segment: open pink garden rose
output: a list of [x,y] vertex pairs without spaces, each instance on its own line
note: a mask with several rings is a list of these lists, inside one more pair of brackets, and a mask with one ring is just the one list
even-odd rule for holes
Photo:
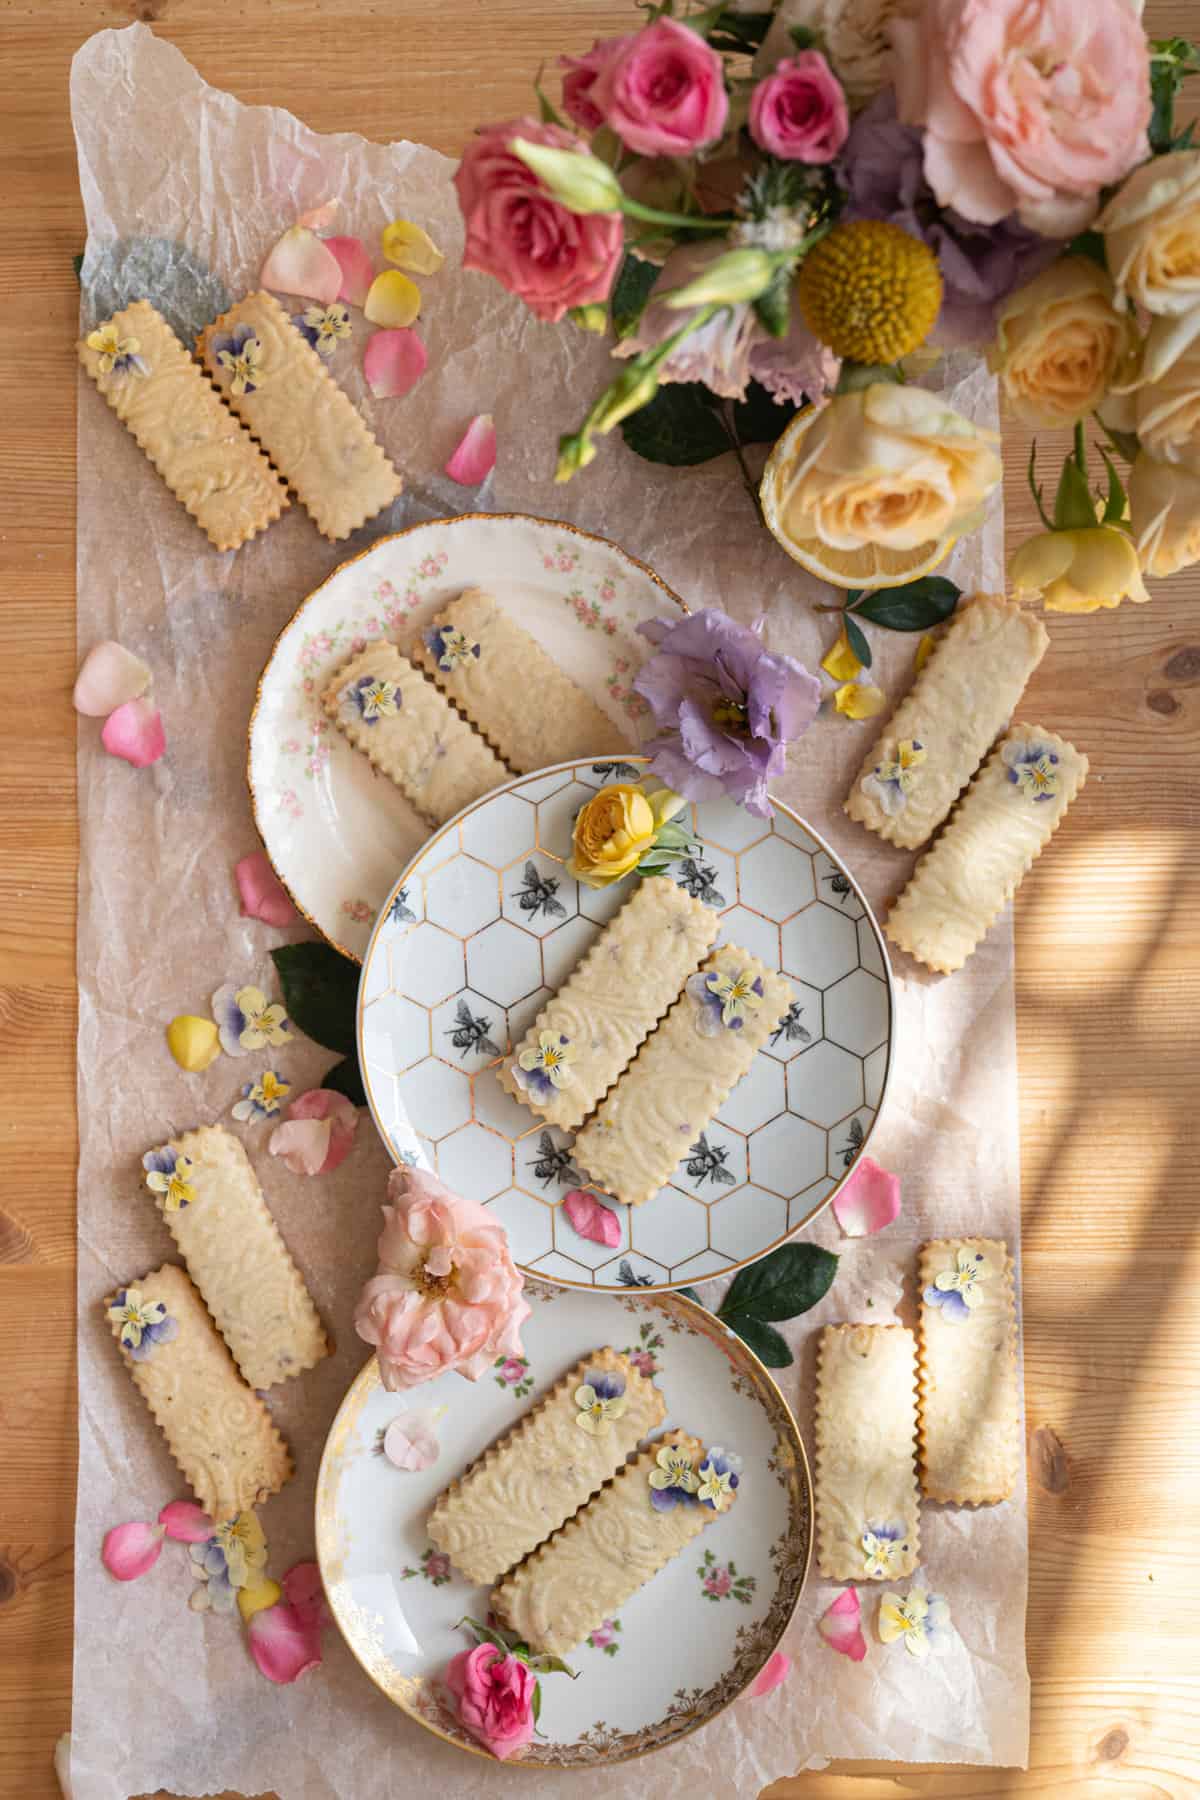
[[487,1642],[454,1656],[443,1676],[464,1727],[500,1760],[507,1760],[525,1749],[533,1737],[533,1697],[537,1679],[528,1665],[515,1656],[505,1655]]
[[521,1356],[520,1327],[531,1311],[523,1295],[523,1279],[512,1262],[504,1229],[483,1206],[458,1196],[427,1171],[401,1166],[389,1178],[384,1230],[378,1239],[379,1271],[364,1287],[354,1322],[360,1338],[376,1347],[384,1386],[391,1391],[409,1388],[451,1369],[475,1381],[502,1356]]

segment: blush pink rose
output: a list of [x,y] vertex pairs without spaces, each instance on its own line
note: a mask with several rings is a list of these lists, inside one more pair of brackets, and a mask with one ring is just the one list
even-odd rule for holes
[[484,129],[468,145],[454,179],[466,230],[463,266],[490,274],[544,320],[557,321],[571,308],[606,300],[622,255],[623,227],[620,213],[576,215],[552,198],[536,175],[507,147],[515,137],[562,150],[580,150],[587,147],[568,131],[526,117]]
[[591,50],[581,57],[561,56],[558,64],[563,70],[561,98],[563,109],[573,122],[589,133],[598,129],[604,122],[604,116],[596,105],[591,93],[601,69],[630,41],[627,36],[596,40]]
[[720,138],[727,122],[728,104],[721,59],[698,34],[672,19],[660,17],[652,25],[622,40],[616,52],[604,62],[587,94],[604,121],[630,150],[649,156],[687,156]]
[[446,1669],[444,1681],[455,1701],[461,1724],[499,1760],[507,1760],[525,1750],[532,1738],[534,1726],[532,1708],[536,1679],[530,1667],[512,1655],[504,1656],[493,1645],[485,1643],[455,1656]]
[[504,1229],[487,1209],[452,1192],[427,1171],[399,1167],[389,1177],[385,1224],[378,1243],[379,1270],[362,1291],[354,1321],[359,1337],[376,1347],[384,1387],[391,1391],[409,1388],[451,1369],[475,1381],[502,1357],[521,1356],[520,1327],[532,1310],[523,1296],[523,1279],[512,1262]]
[[772,73],[755,87],[750,101],[749,132],[760,148],[777,158],[815,164],[830,162],[841,148],[849,131],[849,116],[844,90],[821,52],[812,49],[781,61]]
[[1129,0],[927,0],[913,17],[895,17],[891,23],[898,108],[903,123],[925,127],[924,171],[939,202],[975,222],[992,224],[1016,209],[1025,225],[1047,236],[1068,237],[1085,228],[1095,214],[1100,189],[1117,182],[1149,154],[1147,131],[1151,108],[1146,36]]

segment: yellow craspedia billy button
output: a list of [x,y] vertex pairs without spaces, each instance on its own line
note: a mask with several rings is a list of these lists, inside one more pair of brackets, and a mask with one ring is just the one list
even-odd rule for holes
[[839,224],[810,251],[801,266],[796,293],[803,318],[814,335],[844,359],[867,364],[891,364],[925,341],[936,320],[942,300],[942,281],[935,256],[922,241],[887,221],[860,220]]

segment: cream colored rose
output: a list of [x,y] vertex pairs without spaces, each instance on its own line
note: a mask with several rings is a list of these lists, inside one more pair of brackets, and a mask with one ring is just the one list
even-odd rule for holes
[[852,108],[864,105],[886,84],[891,53],[889,26],[893,17],[912,9],[909,0],[783,0],[753,64],[755,76],[761,80],[782,59],[796,54],[796,44],[790,34],[793,27],[802,26],[817,34],[820,47],[842,83]]
[[1144,572],[1154,576],[1168,576],[1200,560],[1200,477],[1181,468],[1156,461],[1143,451],[1135,459],[1127,483],[1133,537]]
[[1136,431],[1144,450],[1160,461],[1181,465],[1200,475],[1200,304],[1191,312],[1176,318],[1160,317],[1153,322],[1131,372],[1114,380],[1112,397],[1102,412],[1107,423]]
[[1112,282],[1088,257],[1067,257],[1058,261],[1009,297],[997,314],[997,338],[988,353],[989,366],[999,377],[1004,394],[1015,415],[1026,423],[1053,428],[1071,425],[1099,406],[1133,338],[1129,320],[1115,308]]
[[1159,315],[1179,315],[1200,304],[1200,148],[1157,157],[1134,170],[1096,220],[1094,227],[1104,235],[1107,260],[1118,294]]
[[974,528],[1002,474],[997,435],[979,427],[924,389],[880,383],[830,399],[796,440],[794,451],[786,460],[772,457],[764,484],[764,505],[769,526],[784,545],[813,540],[838,551],[854,551],[868,544],[905,552]]

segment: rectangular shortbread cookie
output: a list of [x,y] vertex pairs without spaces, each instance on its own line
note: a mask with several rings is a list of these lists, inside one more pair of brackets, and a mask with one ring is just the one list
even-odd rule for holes
[[[573,1160],[598,1185],[628,1205],[640,1205],[659,1191],[752,1063],[790,1006],[793,991],[785,978],[736,945],[722,945],[707,960],[575,1141]],[[719,998],[706,985],[711,977],[752,988],[739,1026],[725,1025]]]
[[660,1512],[652,1505],[649,1479],[664,1445],[684,1450],[695,1469],[704,1457],[702,1441],[681,1430],[672,1430],[649,1447],[492,1593],[492,1608],[499,1618],[537,1651],[565,1656],[619,1609],[718,1515],[712,1507],[693,1500]]
[[1086,779],[1088,759],[1065,740],[1037,726],[1018,724],[1008,733],[979,772],[942,834],[921,860],[885,922],[885,932],[893,943],[936,972],[950,973],[961,967],[981,942],[1056,829]]
[[946,817],[1000,732],[1006,728],[1028,680],[1044,653],[1050,639],[1039,618],[998,596],[984,595],[963,603],[862,767],[844,804],[845,812],[897,846],[917,849]]
[[[195,1287],[181,1267],[166,1265],[104,1300],[107,1317],[129,1371],[164,1436],[173,1457],[205,1511],[217,1521],[256,1506],[281,1489],[293,1472],[292,1459],[264,1403],[240,1376]],[[144,1314],[146,1307],[163,1318],[148,1334],[128,1325],[126,1313]],[[122,1333],[140,1332],[138,1343],[122,1342]]]
[[524,773],[572,759],[609,754],[629,747],[622,733],[596,703],[552,661],[534,638],[483,589],[469,589],[440,610],[414,647],[413,658],[433,676],[513,770]]
[[1004,1240],[958,1238],[927,1243],[922,1249],[919,1264],[920,1320],[920,1454],[923,1492],[932,1500],[962,1504],[996,1503],[1011,1497],[1019,1469],[1020,1432],[1013,1266]]
[[917,1415],[915,1342],[912,1332],[901,1326],[842,1325],[826,1327],[820,1332],[817,1373],[815,1481],[818,1571],[832,1580],[885,1580],[913,1573],[919,1557],[918,1493],[915,1464]]
[[403,791],[418,811],[433,824],[440,824],[508,779],[508,770],[440,693],[391,643],[380,639],[349,660],[337,672],[322,696],[323,709],[352,743]]
[[[666,1408],[662,1393],[627,1358],[606,1346],[576,1363],[512,1430],[490,1447],[437,1501],[428,1520],[429,1538],[471,1582],[496,1581],[561,1525],[622,1466],[632,1449],[664,1420]],[[591,1375],[600,1378],[604,1391],[624,1383],[621,1414],[601,1419],[597,1430],[578,1424],[585,1412],[575,1397]]]
[[107,355],[81,339],[76,349],[84,369],[170,489],[219,551],[237,548],[278,518],[289,504],[284,484],[167,324],[148,301],[139,299],[97,327],[97,332],[112,331],[116,346],[126,345],[125,355]]
[[[197,345],[205,365],[221,392],[290,485],[324,537],[336,541],[346,537],[399,496],[404,483],[350,400],[272,295],[260,290],[243,298],[202,333]],[[221,343],[239,327],[249,327],[259,345],[253,376],[243,392],[235,392],[232,372],[220,362]]]
[[168,1150],[190,1162],[186,1178],[195,1198],[174,1208],[163,1193],[154,1194],[161,1214],[188,1266],[190,1274],[248,1383],[255,1388],[268,1388],[313,1367],[330,1350],[320,1318],[264,1199],[257,1177],[239,1139],[215,1124],[190,1131],[171,1141]]
[[[638,1047],[667,1011],[717,935],[718,914],[665,875],[645,877],[585,955],[559,992],[547,1003],[499,1071],[500,1085],[549,1123],[568,1129],[577,1127],[627,1067]],[[537,1055],[547,1034],[567,1057],[564,1085],[555,1086],[535,1068],[527,1071],[520,1058]]]

